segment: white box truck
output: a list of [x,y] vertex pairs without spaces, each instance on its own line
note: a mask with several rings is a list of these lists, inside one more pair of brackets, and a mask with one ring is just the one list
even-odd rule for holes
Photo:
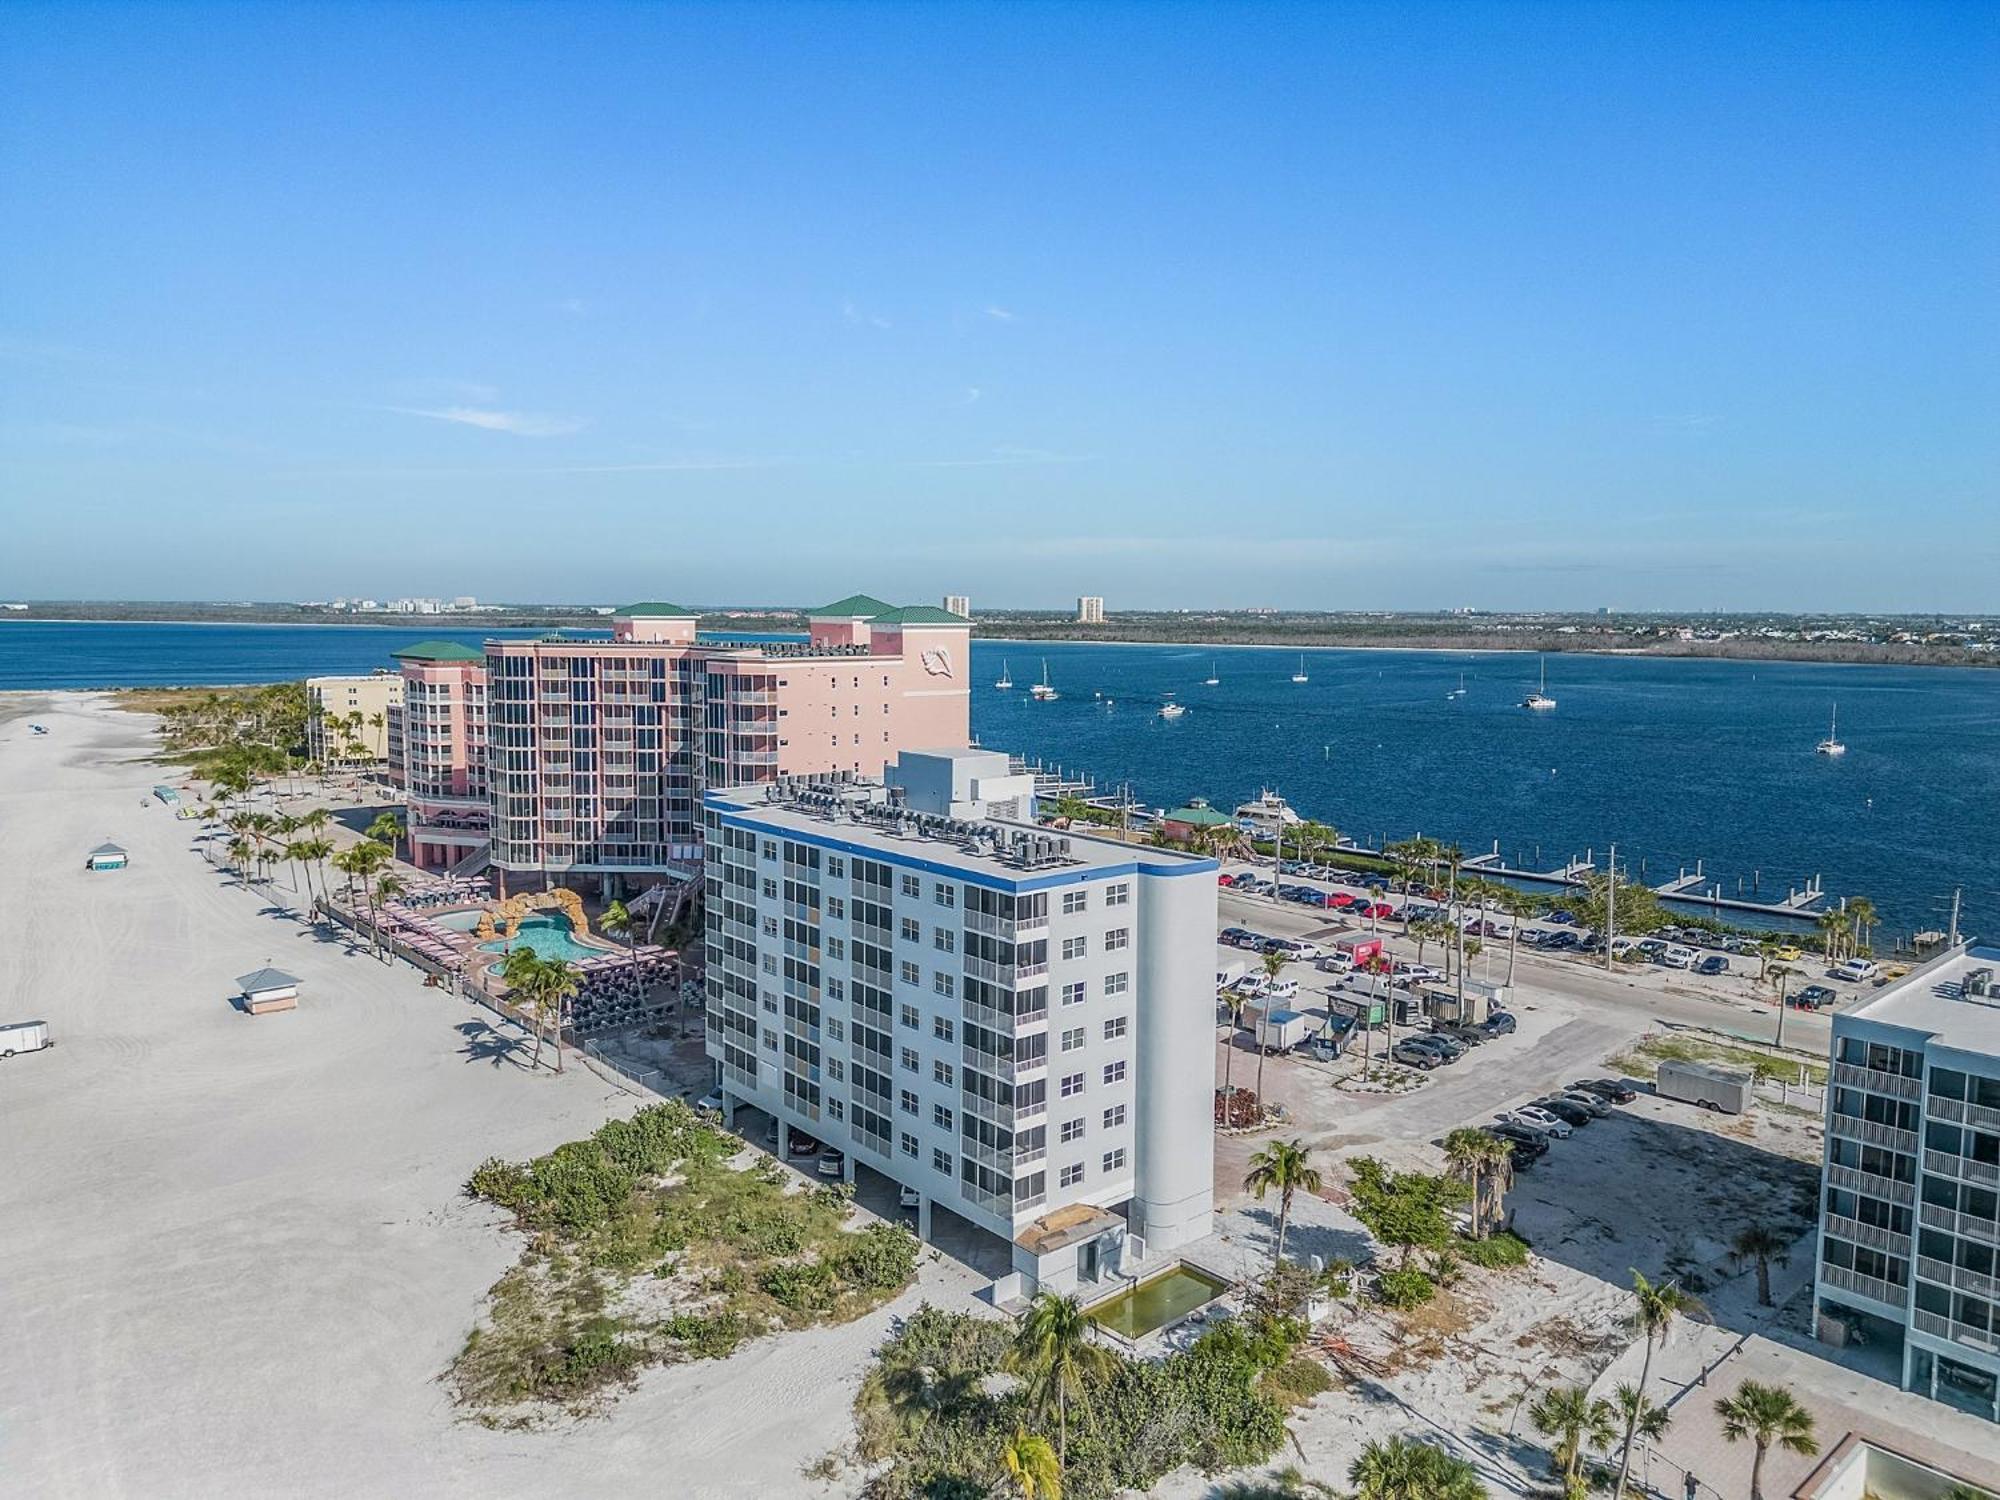
[[1702,1063],[1669,1060],[1660,1063],[1655,1090],[1660,1096],[1691,1103],[1703,1108],[1734,1114],[1746,1113],[1751,1104],[1754,1080],[1751,1072]]
[[29,1052],[41,1050],[53,1045],[46,1021],[35,1020],[23,1022],[0,1023],[0,1059],[9,1058],[19,1052]]

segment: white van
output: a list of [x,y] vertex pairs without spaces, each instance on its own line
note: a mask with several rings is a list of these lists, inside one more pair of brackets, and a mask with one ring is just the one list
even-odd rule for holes
[[9,1058],[16,1054],[41,1050],[53,1045],[46,1021],[36,1020],[16,1023],[0,1023],[0,1059]]
[[1874,962],[1857,958],[1848,960],[1830,970],[1830,975],[1835,979],[1852,982],[1864,982],[1876,978],[1880,971],[1878,965]]
[[1278,1003],[1293,999],[1299,994],[1299,983],[1294,979],[1280,979],[1268,985],[1260,998],[1267,1002]]

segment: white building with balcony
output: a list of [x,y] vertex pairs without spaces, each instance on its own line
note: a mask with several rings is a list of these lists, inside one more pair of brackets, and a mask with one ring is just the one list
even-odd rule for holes
[[1870,1342],[1900,1348],[1902,1386],[2000,1422],[2000,948],[1972,943],[1943,954],[1833,1021],[1826,1155],[1815,1291],[1820,1337],[1843,1342],[1858,1332]]
[[1211,962],[1216,909],[1215,861],[1035,826],[1031,778],[1011,775],[1005,753],[962,749],[903,752],[884,780],[794,779],[706,795],[707,1042],[729,1118],[746,1104],[843,1152],[848,1177],[865,1168],[918,1195],[918,1232],[930,1239],[939,1209],[1007,1242],[1019,1292],[1084,1289],[1210,1233],[1212,1219],[1214,1027]]

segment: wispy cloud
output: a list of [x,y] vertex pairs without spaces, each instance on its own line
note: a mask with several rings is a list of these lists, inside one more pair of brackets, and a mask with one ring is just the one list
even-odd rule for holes
[[990,305],[985,308],[985,315],[992,320],[1009,323],[1018,321],[1017,314],[1006,308],[995,305]]
[[1724,419],[1719,414],[1701,413],[1683,413],[1679,414],[1659,414],[1652,417],[1651,422],[1655,428],[1672,431],[1701,432],[1709,431],[1721,424]]
[[483,407],[457,405],[436,409],[399,407],[391,409],[403,414],[518,436],[540,438],[573,435],[588,425],[587,419],[539,413],[505,411]]
[[556,310],[575,316],[580,316],[592,311],[591,306],[585,299],[578,297],[569,297],[559,300],[555,305]]
[[974,457],[915,460],[908,461],[901,467],[922,468],[954,468],[1084,463],[1093,461],[1093,455],[1066,454],[1044,449],[1002,446],[991,449],[986,455]]
[[966,388],[954,404],[962,407],[974,405],[981,399],[982,393],[981,388],[973,386]]
[[886,318],[863,309],[850,299],[841,302],[840,313],[846,323],[858,326],[864,325],[880,329],[889,329],[894,325]]

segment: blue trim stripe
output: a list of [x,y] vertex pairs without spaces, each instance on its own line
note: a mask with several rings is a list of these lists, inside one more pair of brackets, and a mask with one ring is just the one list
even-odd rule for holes
[[1134,874],[1160,878],[1213,874],[1219,870],[1219,862],[1211,858],[1180,857],[1170,861],[1153,862],[1136,857],[1127,863],[1053,872],[1014,879],[961,865],[923,859],[898,851],[763,822],[736,804],[715,802],[706,804],[721,815],[722,823],[764,836],[785,838],[849,856],[872,859],[1000,891],[1018,893],[1052,889]]

